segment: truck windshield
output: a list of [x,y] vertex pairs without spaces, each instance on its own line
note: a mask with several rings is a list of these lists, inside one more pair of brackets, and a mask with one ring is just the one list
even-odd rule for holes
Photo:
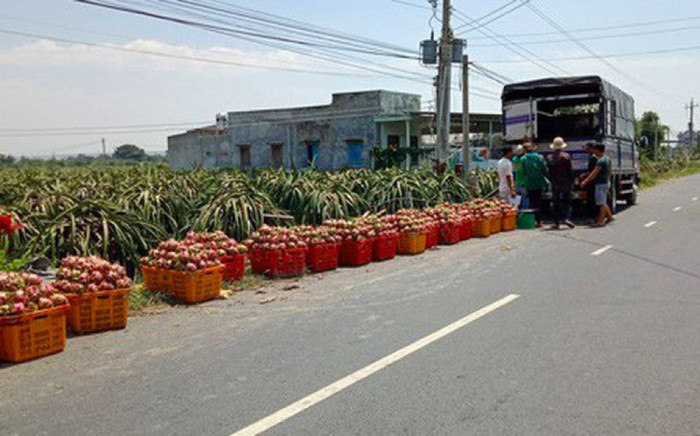
[[566,138],[598,136],[602,134],[600,111],[600,105],[597,99],[586,99],[544,100],[537,101],[537,136],[541,138],[553,138],[557,136],[561,136]]

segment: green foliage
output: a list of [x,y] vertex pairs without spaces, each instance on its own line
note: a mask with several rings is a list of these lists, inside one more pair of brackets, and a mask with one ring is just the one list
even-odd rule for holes
[[148,156],[145,151],[141,148],[135,145],[131,144],[123,144],[115,149],[113,156],[114,159],[119,159],[135,161],[143,161],[148,160]]
[[[408,171],[392,168],[375,171],[363,169],[331,173],[312,170],[288,171],[273,169],[257,170],[247,174],[237,170],[175,172],[163,166],[144,165],[128,167],[42,168],[12,167],[0,170],[0,202],[25,229],[6,238],[7,255],[12,258],[45,255],[55,259],[71,254],[97,254],[124,265],[133,273],[136,269],[139,257],[162,240],[170,237],[181,238],[188,230],[222,230],[238,239],[243,239],[264,223],[277,224],[320,223],[327,219],[353,217],[369,212],[392,211],[405,207],[417,207],[468,200],[474,195],[454,173],[438,175],[428,169]],[[498,182],[494,172],[474,172],[484,193],[490,192]]]
[[635,121],[635,134],[640,145],[641,154],[646,157],[652,159],[654,158],[654,149],[657,144],[660,145],[660,143],[665,137],[670,127],[661,124],[659,115],[656,112],[648,111],[643,113],[642,117]]

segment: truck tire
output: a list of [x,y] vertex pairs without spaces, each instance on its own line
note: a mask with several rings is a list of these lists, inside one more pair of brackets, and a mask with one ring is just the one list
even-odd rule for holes
[[608,205],[613,215],[617,213],[617,180],[614,176],[611,181],[611,185],[610,190],[608,196]]
[[625,199],[626,203],[628,206],[632,206],[636,204],[637,202],[637,193],[638,189],[637,184],[633,185],[633,191],[632,193],[627,195]]

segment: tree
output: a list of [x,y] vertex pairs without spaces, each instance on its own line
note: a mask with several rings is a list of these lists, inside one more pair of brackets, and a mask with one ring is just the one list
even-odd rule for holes
[[148,160],[148,156],[144,150],[132,144],[123,144],[115,149],[113,154],[113,158],[118,159],[130,160],[137,161],[144,161]]
[[659,145],[669,130],[668,126],[661,124],[659,115],[653,111],[648,111],[643,113],[642,117],[635,122],[635,133],[640,145],[641,153],[649,158],[653,158],[655,155],[654,151],[656,146]]
[[0,167],[10,166],[14,164],[15,162],[15,158],[11,155],[0,154]]

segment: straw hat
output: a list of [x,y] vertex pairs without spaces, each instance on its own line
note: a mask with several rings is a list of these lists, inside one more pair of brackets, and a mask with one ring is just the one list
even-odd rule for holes
[[564,141],[562,137],[557,137],[555,138],[554,138],[553,142],[550,146],[551,149],[557,150],[561,150],[567,147],[567,145]]
[[518,145],[515,149],[514,153],[516,154],[514,155],[520,156],[524,154],[525,152],[525,148],[522,146],[524,145]]

